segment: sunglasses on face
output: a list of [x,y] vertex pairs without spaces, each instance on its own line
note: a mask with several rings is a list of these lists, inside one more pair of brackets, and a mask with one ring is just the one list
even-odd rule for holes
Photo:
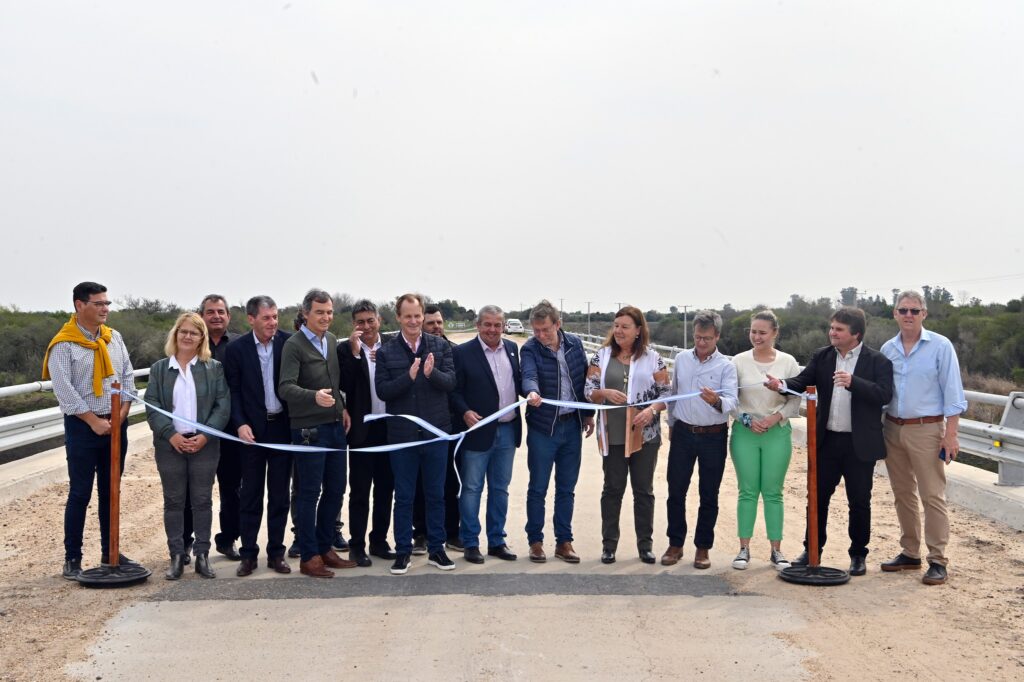
[[913,316],[917,316],[922,313],[922,308],[898,308],[897,310],[898,314],[903,315],[911,314]]

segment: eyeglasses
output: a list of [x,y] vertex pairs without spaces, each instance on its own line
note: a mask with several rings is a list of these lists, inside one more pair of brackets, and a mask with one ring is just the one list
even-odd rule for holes
[[182,329],[178,329],[177,333],[179,336],[200,338],[203,336],[202,332],[190,330]]
[[87,304],[92,305],[98,308],[108,308],[113,304],[109,301],[88,301]]
[[897,310],[898,314],[903,315],[911,314],[912,316],[916,316],[922,313],[922,308],[898,308]]
[[699,342],[711,342],[715,340],[715,336],[708,336],[694,335],[694,341]]

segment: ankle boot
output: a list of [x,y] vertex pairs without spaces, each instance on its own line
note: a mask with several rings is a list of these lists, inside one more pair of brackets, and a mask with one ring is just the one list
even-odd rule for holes
[[208,553],[202,553],[196,554],[195,561],[195,572],[204,578],[215,578],[216,574],[210,565]]
[[185,556],[182,554],[171,555],[169,567],[165,575],[166,580],[176,580],[180,579],[183,573]]

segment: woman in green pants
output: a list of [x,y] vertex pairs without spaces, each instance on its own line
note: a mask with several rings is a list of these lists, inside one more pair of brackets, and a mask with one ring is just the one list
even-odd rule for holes
[[[770,561],[777,570],[790,566],[781,551],[783,520],[782,490],[792,451],[790,418],[799,415],[800,398],[794,395],[784,396],[763,386],[754,386],[740,390],[730,448],[739,488],[737,515],[740,550],[732,564],[735,569],[743,570],[748,566],[750,559],[749,545],[755,523],[759,496],[763,498],[765,524],[771,547]],[[775,349],[774,345],[778,334],[778,320],[769,309],[752,314],[750,332],[751,349],[734,357],[739,386],[762,383],[768,373],[774,376],[793,376],[799,372],[799,366],[793,356]]]

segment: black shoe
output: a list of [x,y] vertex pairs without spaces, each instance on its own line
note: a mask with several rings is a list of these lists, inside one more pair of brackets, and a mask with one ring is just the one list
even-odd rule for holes
[[921,560],[912,558],[900,553],[893,559],[887,562],[881,563],[881,570],[885,572],[893,572],[905,570],[919,570],[922,565]]
[[615,563],[616,559],[614,551],[609,549],[604,549],[601,555],[601,559],[600,559],[603,564],[610,564]]
[[864,556],[852,556],[849,572],[850,576],[862,576],[866,574],[866,564]]
[[375,556],[379,558],[392,561],[396,558],[396,554],[392,549],[389,544],[386,542],[380,545],[371,545],[369,553],[371,556]]
[[332,548],[337,552],[344,552],[349,551],[350,547],[341,530],[336,531],[335,536],[332,542]]
[[417,556],[426,555],[428,552],[426,537],[422,536],[418,536],[414,538],[412,554]]
[[464,549],[464,557],[466,561],[475,564],[483,564],[485,560],[479,548],[480,547],[469,547]]
[[181,578],[184,570],[184,560],[186,555],[183,554],[171,555],[170,563],[167,571],[165,574],[165,579],[170,580],[177,580]]
[[62,578],[69,580],[76,580],[81,571],[81,559],[74,559],[72,560],[68,560],[64,563],[62,571]]
[[[120,566],[138,566],[139,563],[129,558],[124,555],[119,553],[118,557]],[[106,556],[101,557],[101,564],[107,565]]]
[[944,584],[947,580],[947,571],[946,567],[936,563],[929,562],[929,567],[922,579],[922,583],[929,585],[939,585]]
[[455,565],[447,555],[444,550],[440,550],[429,555],[428,560],[428,564],[432,565],[441,570],[448,571],[455,569]]
[[200,553],[196,555],[195,568],[195,572],[201,576],[201,577],[211,579],[217,577],[209,562],[208,553]]
[[653,564],[656,562],[656,558],[653,552],[649,550],[639,550],[639,557],[642,562],[648,564]]
[[363,549],[355,548],[351,548],[349,558],[351,560],[356,562],[357,567],[368,567],[372,566],[372,561]]
[[488,555],[507,561],[513,561],[517,560],[517,555],[512,552],[506,543],[498,546],[488,548]]
[[301,550],[298,542],[296,538],[288,549],[287,552],[287,556],[290,558],[297,558],[301,557]]
[[800,567],[807,566],[809,562],[808,554],[806,550],[800,554],[797,558],[790,562],[790,565]]
[[461,552],[465,551],[465,547],[459,538],[454,538],[446,541],[445,546],[448,549],[455,551]]
[[397,554],[394,562],[390,569],[390,573],[394,575],[403,575],[408,571],[411,566],[411,554]]
[[[220,545],[216,546],[216,551],[231,561],[241,561],[241,556],[234,542],[229,545]],[[198,564],[197,566],[197,572],[198,570]]]

